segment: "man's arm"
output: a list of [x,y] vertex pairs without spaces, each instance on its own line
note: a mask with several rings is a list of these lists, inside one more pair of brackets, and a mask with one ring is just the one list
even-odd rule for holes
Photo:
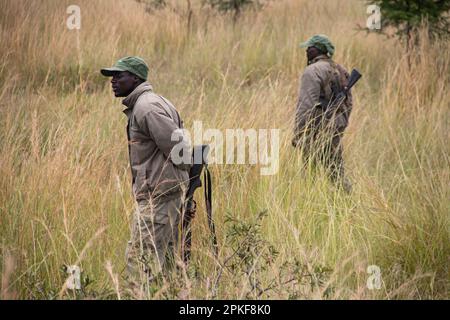
[[[177,121],[173,119],[162,109],[155,108],[146,112],[141,119],[140,126],[146,131],[157,146],[167,158],[170,158],[171,152],[176,144],[183,143],[183,147],[186,145],[185,149],[190,151],[190,145],[189,140],[183,134],[182,128],[178,125]],[[172,141],[172,135],[174,138]],[[190,155],[189,151],[187,155]]]
[[320,91],[320,79],[313,68],[306,68],[306,69],[301,79],[301,84],[299,92],[299,98],[297,104],[295,119],[294,139],[293,142],[294,146],[296,146],[300,138],[302,133],[307,125],[310,118],[312,112],[316,104],[319,103]]

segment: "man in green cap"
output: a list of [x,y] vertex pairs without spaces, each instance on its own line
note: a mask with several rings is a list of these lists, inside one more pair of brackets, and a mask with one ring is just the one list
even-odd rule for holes
[[[128,119],[127,131],[129,155],[132,177],[132,188],[136,203],[136,208],[133,219],[131,237],[126,251],[127,267],[129,281],[133,288],[140,292],[162,271],[167,271],[174,261],[174,248],[177,243],[178,235],[178,226],[181,216],[181,210],[188,183],[188,172],[190,164],[175,164],[171,152],[174,146],[179,143],[182,132],[183,124],[179,114],[173,105],[166,99],[154,93],[152,87],[147,81],[148,67],[144,60],[138,57],[125,57],[117,61],[113,67],[101,69],[103,76],[112,77],[111,83],[113,91],[116,97],[124,97],[123,103],[127,108],[123,110]],[[181,140],[189,145],[189,141],[182,136]],[[177,140],[172,138],[175,131],[177,135]],[[184,150],[191,150],[188,145]]]
[[314,163],[319,162],[323,164],[328,171],[330,179],[347,192],[351,191],[351,185],[344,174],[344,167],[342,155],[342,135],[348,123],[352,107],[352,97],[350,91],[343,102],[331,116],[325,112],[337,95],[348,83],[349,74],[343,67],[332,60],[335,47],[326,35],[315,35],[299,46],[306,47],[307,65],[301,78],[301,82],[296,110],[294,136],[292,143],[294,147],[301,147],[305,160],[310,160]]

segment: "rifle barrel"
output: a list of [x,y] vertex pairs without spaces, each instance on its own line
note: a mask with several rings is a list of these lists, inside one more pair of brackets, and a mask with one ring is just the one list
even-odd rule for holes
[[356,83],[362,76],[362,75],[358,70],[354,69],[353,69],[350,75],[346,90],[347,93]]

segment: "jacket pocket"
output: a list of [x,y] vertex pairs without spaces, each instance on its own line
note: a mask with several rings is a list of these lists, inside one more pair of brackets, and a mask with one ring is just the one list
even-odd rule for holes
[[[184,171],[174,166],[169,160],[165,162],[161,169],[156,172],[152,172],[153,177],[152,182],[155,185],[152,185],[153,195],[157,197],[161,197],[163,198],[170,197],[175,194],[180,192],[184,184],[185,180],[188,180],[188,176],[187,171]],[[184,176],[187,175],[186,179]]]

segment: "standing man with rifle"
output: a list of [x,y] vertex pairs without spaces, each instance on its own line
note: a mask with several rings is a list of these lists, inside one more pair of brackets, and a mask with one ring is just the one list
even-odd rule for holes
[[357,71],[353,69],[351,77],[341,65],[335,63],[331,58],[334,54],[335,48],[327,36],[323,35],[315,35],[299,46],[307,48],[306,52],[308,65],[302,75],[299,96],[297,104],[295,120],[294,137],[292,141],[293,147],[302,147],[304,157],[306,161],[320,162],[325,166],[332,181],[347,192],[351,192],[351,184],[345,176],[342,152],[342,135],[348,124],[352,106],[351,88],[361,76]]
[[[128,119],[127,131],[129,155],[132,177],[132,188],[136,203],[136,209],[133,218],[131,236],[126,252],[128,280],[132,288],[141,294],[161,271],[169,270],[174,261],[174,251],[178,238],[178,228],[181,218],[184,199],[188,186],[190,163],[175,164],[171,156],[171,152],[174,146],[181,141],[172,141],[172,135],[176,130],[179,138],[182,133],[183,124],[180,115],[172,104],[166,99],[154,93],[151,85],[147,82],[148,70],[147,64],[140,57],[125,57],[117,61],[113,67],[101,69],[101,73],[105,76],[112,77],[111,83],[115,97],[124,97],[123,103],[127,108],[123,111]],[[183,142],[190,144],[185,137],[181,137]],[[191,150],[191,146],[187,146],[182,150]]]

